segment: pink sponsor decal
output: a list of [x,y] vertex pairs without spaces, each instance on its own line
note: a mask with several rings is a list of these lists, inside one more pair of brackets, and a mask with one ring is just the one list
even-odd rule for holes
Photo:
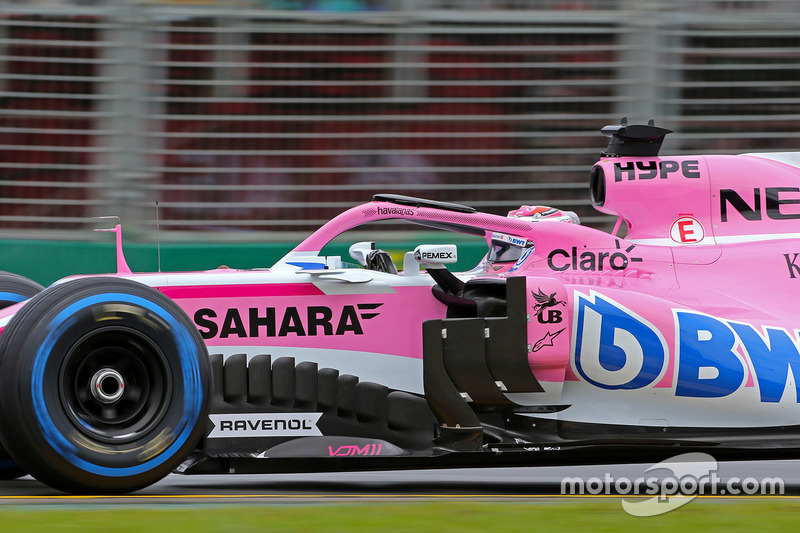
[[[298,347],[378,353],[416,358],[422,358],[421,323],[426,320],[445,317],[446,307],[432,297],[430,287],[397,287],[393,293],[346,295],[321,295],[313,284],[288,284],[281,285],[223,286],[219,292],[187,291],[174,299],[195,323],[208,346],[253,346]],[[251,293],[246,287],[252,287]]]
[[330,457],[357,456],[380,456],[382,444],[378,443],[379,444],[367,444],[362,447],[355,445],[344,445],[338,446],[335,450],[332,446],[328,446],[329,454]]

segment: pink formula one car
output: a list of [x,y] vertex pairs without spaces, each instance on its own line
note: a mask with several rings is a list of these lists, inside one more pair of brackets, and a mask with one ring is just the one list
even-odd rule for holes
[[[118,231],[118,274],[72,277],[44,289],[9,273],[0,279],[0,398],[1,440],[11,458],[4,465],[6,477],[26,472],[60,490],[76,492],[127,492],[147,486],[172,471],[193,474],[560,464],[662,459],[683,451],[707,451],[719,459],[800,455],[800,316],[789,298],[800,282],[800,153],[659,157],[657,152],[668,129],[625,123],[602,130],[611,138],[607,151],[591,170],[590,189],[595,208],[620,217],[613,234],[581,226],[569,212],[525,207],[507,217],[477,212],[466,206],[385,194],[335,217],[268,270],[219,270],[183,273],[131,273],[124,260]],[[322,246],[347,229],[380,220],[397,220],[485,237],[490,249],[484,261],[469,273],[451,273],[447,266],[458,257],[455,244],[423,245],[406,254],[400,273],[390,257],[370,243],[354,243],[349,254],[362,268],[346,268],[341,258],[321,255]]]

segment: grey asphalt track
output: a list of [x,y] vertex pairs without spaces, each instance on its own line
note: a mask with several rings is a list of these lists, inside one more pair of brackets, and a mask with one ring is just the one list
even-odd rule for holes
[[[188,476],[172,475],[150,487],[131,495],[115,497],[99,496],[69,496],[49,488],[29,477],[0,482],[0,505],[99,504],[211,504],[242,503],[297,504],[366,501],[399,501],[476,500],[525,501],[539,500],[545,497],[562,497],[562,480],[566,477],[601,480],[609,476],[616,480],[656,477],[662,480],[673,475],[669,470],[646,471],[652,464],[634,465],[508,468],[297,474]],[[783,485],[782,492],[788,496],[800,496],[800,460],[781,461],[721,462],[715,472],[722,488],[730,480],[781,478]]]

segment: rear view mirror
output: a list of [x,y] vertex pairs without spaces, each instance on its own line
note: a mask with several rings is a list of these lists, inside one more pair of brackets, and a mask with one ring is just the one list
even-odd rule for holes
[[457,254],[457,247],[453,244],[446,244],[444,245],[421,245],[415,248],[414,253],[414,257],[417,262],[424,265],[428,268],[444,268],[444,264],[456,263],[458,259]]
[[375,249],[375,242],[370,242],[366,241],[356,243],[351,246],[348,251],[351,258],[355,260],[360,266],[365,267],[367,266],[367,258],[370,252]]

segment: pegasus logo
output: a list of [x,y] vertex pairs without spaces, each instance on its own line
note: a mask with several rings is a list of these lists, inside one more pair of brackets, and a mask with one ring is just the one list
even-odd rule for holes
[[531,290],[531,295],[536,302],[533,308],[533,313],[537,316],[537,320],[541,323],[556,323],[561,322],[561,311],[556,309],[550,309],[545,316],[545,311],[559,305],[566,306],[566,302],[556,298],[556,291],[547,296],[540,288],[535,292]]

